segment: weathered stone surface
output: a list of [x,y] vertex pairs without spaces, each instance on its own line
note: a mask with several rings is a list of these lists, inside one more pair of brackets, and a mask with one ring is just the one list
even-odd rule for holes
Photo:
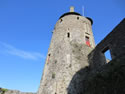
[[[68,15],[63,17],[56,23],[51,42],[50,47],[48,51],[48,55],[46,61],[44,70],[42,78],[38,92],[38,94],[67,94],[68,87],[70,82],[71,81],[74,74],[82,68],[83,68],[89,65],[88,62],[88,55],[92,50],[95,46],[93,35],[91,27],[91,23],[87,18],[77,15]],[[91,47],[88,46],[87,47],[85,37],[88,36],[90,40],[90,43]],[[72,94],[77,94],[74,92],[79,91],[74,88],[74,89],[72,92]],[[74,87],[70,87],[68,88],[72,88]]]
[[[125,89],[124,91],[125,85],[125,50],[124,45],[125,47],[125,42],[122,41],[125,40],[125,18],[109,35],[96,46],[94,50],[90,53],[88,57],[89,63],[90,65],[87,67],[81,69],[75,74],[70,82],[68,89],[68,94],[125,94]],[[116,56],[110,61],[111,62],[106,63],[106,59],[103,52],[101,51],[103,51],[105,47],[109,46],[110,44],[110,50],[112,50],[111,56],[114,52],[112,49],[116,48],[115,52],[117,52]],[[121,38],[119,37],[117,41],[114,37],[114,35],[120,35],[121,37]],[[107,40],[112,40],[112,42],[110,41]],[[73,91],[76,90],[78,91]],[[120,33],[122,34],[119,34]],[[70,88],[71,87],[73,88]]]
[[[125,94],[125,41],[125,19],[109,34],[95,47],[95,45],[93,35],[91,28],[91,24],[90,20],[75,13],[75,15],[68,13],[68,15],[61,16],[61,17],[57,23],[54,30],[53,35],[48,53],[46,60],[45,66],[39,89],[37,93],[38,94]],[[0,88],[0,94],[36,94],[36,93],[21,92],[16,90],[5,90]],[[110,62],[107,58],[106,60],[104,53],[107,49],[109,49],[111,53],[112,60]],[[86,36],[89,37],[90,41],[90,46],[86,46],[86,39],[85,41]]]
[[10,90],[6,89],[6,91],[4,88],[4,92],[2,89],[1,87],[0,94],[35,94],[37,93],[27,92],[22,92],[18,90]]
[[118,56],[118,57],[114,59],[110,62],[109,63],[102,66],[98,68],[94,71],[93,72],[89,72],[89,74],[82,83],[85,83],[82,85],[86,88],[82,88],[83,92],[83,94],[125,94],[125,79],[124,81],[125,77],[125,53]]
[[116,58],[118,56],[123,53],[125,53],[125,19],[121,22],[120,23],[120,24],[115,27],[112,32],[111,32],[101,41],[89,55],[89,57],[88,55],[89,63],[91,66],[91,68],[96,69],[96,67],[98,67],[106,64],[106,59],[104,53],[108,48],[110,51],[110,52],[112,59]]
[[[105,51],[110,50],[111,54],[112,60],[116,59],[118,56],[125,53],[125,19],[109,34],[95,47],[94,39],[91,27],[91,22],[87,18],[83,17],[76,13],[73,16],[73,13],[66,13],[69,15],[63,15],[56,24],[51,42],[48,52],[48,56],[47,57],[43,74],[40,84],[39,90],[38,90],[37,94],[88,94],[92,94],[94,93],[88,91],[94,89],[95,86],[96,88],[96,82],[95,85],[90,83],[93,87],[89,89],[85,89],[90,87],[86,85],[90,82],[96,80],[94,78],[98,74],[100,68],[102,68],[101,71],[102,71],[108,68],[112,69],[109,63],[109,67],[104,67],[102,66],[106,66],[107,62],[113,62],[105,58],[105,54],[104,56]],[[90,47],[86,45],[86,37],[89,37],[90,43]],[[104,75],[106,76],[105,74],[109,75],[108,72],[104,72],[103,76]],[[102,94],[106,94],[104,93],[99,93]],[[102,79],[97,79],[100,80]]]

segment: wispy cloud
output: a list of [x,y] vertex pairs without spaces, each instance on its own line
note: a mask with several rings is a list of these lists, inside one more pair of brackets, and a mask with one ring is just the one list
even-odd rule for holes
[[0,50],[4,53],[11,55],[14,55],[20,57],[24,59],[29,59],[34,60],[43,59],[46,57],[44,55],[38,52],[30,52],[19,49],[11,45],[6,43],[0,42]]

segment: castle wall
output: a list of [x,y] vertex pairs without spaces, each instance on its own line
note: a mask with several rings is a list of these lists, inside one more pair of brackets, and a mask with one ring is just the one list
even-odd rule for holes
[[114,28],[112,32],[107,35],[95,48],[89,55],[88,58],[89,58],[89,62],[91,66],[91,68],[95,68],[103,65],[106,64],[106,59],[104,53],[105,51],[109,49],[110,51],[110,52],[112,59],[113,59],[120,55],[121,54],[125,53],[125,18],[121,23]]
[[121,54],[112,60],[108,63],[104,65],[97,68],[95,69],[97,70],[89,72],[89,75],[86,76],[86,80],[85,78],[82,83],[83,83],[85,88],[81,89],[83,90],[83,93],[81,94],[125,94],[125,79],[124,81],[125,77],[125,53],[123,53]]
[[18,90],[7,90],[4,92],[0,92],[0,94],[35,94],[37,93],[27,92],[22,92]]
[[[67,15],[69,16],[65,16],[58,21],[55,27],[52,38],[51,43],[49,48],[47,57],[43,74],[42,79],[40,83],[40,88],[39,86],[38,94],[67,94],[67,89],[70,82],[74,74],[79,70],[89,65],[88,63],[88,59],[87,57],[88,55],[95,46],[94,40],[91,28],[91,24],[89,20],[84,17],[75,15]],[[90,37],[91,48],[85,44],[85,37],[86,35]],[[76,92],[75,88],[71,90],[72,94],[76,94]],[[72,88],[71,86],[70,88]]]

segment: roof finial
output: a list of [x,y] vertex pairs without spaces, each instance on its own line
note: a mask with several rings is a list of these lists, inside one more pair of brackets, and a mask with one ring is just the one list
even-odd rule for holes
[[70,12],[74,12],[74,6],[71,6],[70,8]]

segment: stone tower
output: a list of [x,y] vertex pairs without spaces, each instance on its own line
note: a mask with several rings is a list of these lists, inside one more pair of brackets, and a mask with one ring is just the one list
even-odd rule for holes
[[[40,94],[77,94],[75,89],[72,90],[72,87],[69,87],[69,85],[71,81],[74,74],[82,68],[83,68],[89,65],[88,62],[88,57],[87,57],[90,52],[95,46],[95,44],[91,26],[93,22],[92,21],[90,18],[81,16],[79,13],[74,12],[74,7],[71,7],[69,12],[62,15],[57,22],[53,31],[53,34],[48,53],[46,60],[45,66],[39,89],[37,93]],[[70,93],[68,92],[68,88],[70,88]]]

